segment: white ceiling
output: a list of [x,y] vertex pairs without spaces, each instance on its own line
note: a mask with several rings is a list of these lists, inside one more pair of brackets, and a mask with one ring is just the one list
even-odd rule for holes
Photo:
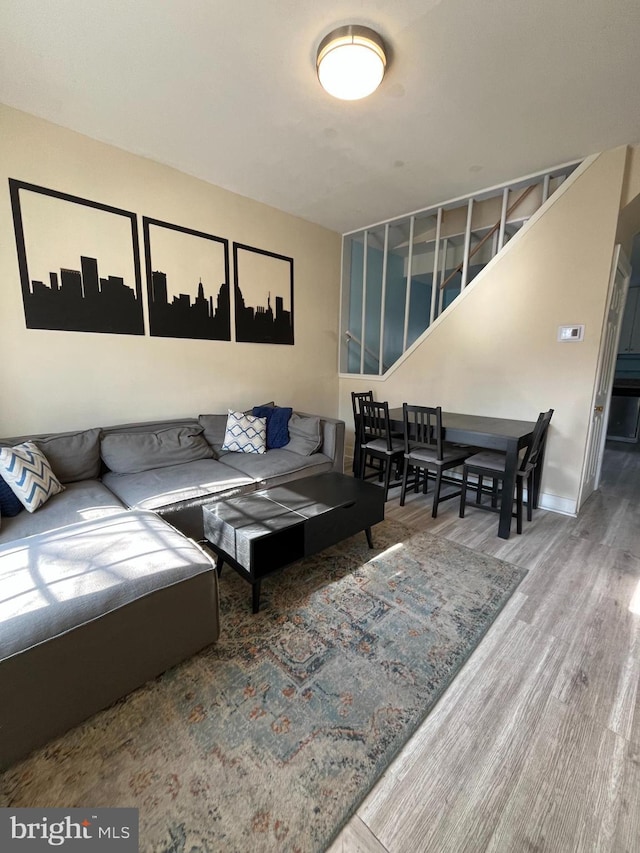
[[[640,1],[634,0],[354,0],[145,0],[0,0],[0,101],[341,232],[376,222],[619,145],[640,140]],[[315,75],[315,49],[328,30],[348,22],[373,26],[385,39],[392,55],[386,78],[377,93],[359,103],[334,101],[320,88]]]

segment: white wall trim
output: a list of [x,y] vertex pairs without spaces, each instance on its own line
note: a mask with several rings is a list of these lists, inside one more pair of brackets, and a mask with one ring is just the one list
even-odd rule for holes
[[559,496],[541,492],[539,496],[538,507],[542,509],[568,516],[577,517],[577,501]]
[[[557,165],[551,168],[531,173],[508,182],[495,185],[475,192],[460,196],[403,214],[396,216],[391,219],[378,222],[343,233],[343,237],[349,236],[387,224],[391,224],[398,221],[442,208],[447,208],[468,200],[472,198],[476,201],[484,200],[484,197],[506,188],[513,188],[554,172],[560,171],[574,165],[581,164],[579,160],[574,159]],[[598,153],[590,156],[597,157]]]

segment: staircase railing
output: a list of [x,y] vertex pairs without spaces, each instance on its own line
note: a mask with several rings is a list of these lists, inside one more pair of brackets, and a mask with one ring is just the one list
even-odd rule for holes
[[574,162],[511,183],[384,222],[343,236],[340,372],[364,375],[383,375],[442,312],[450,306],[475,276],[504,246],[579,164]]
[[[354,335],[348,330],[346,330],[345,333],[346,338],[351,342],[353,342],[358,348],[363,349],[364,353],[370,357],[374,362],[378,360],[378,354],[374,352],[367,346],[362,344],[359,338]],[[388,369],[388,366],[384,366],[384,370]]]
[[[487,233],[470,251],[467,258],[470,260],[494,234],[500,230],[503,219],[502,216]],[[525,190],[513,204],[507,210],[507,219],[537,186],[533,184],[528,187]],[[444,289],[449,282],[459,273],[463,271],[464,263],[463,261],[455,269],[440,285],[440,290]]]

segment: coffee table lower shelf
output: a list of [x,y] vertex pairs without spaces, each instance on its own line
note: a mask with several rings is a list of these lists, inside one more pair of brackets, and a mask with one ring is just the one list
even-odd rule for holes
[[252,585],[252,605],[254,614],[259,611],[262,578],[306,556],[311,556],[359,532],[365,533],[369,547],[374,548],[370,528],[384,519],[384,492],[379,486],[337,473],[332,472],[295,481],[287,485],[259,491],[246,496],[217,502],[203,507],[204,529],[207,542],[217,556],[216,567],[219,574],[226,562]]

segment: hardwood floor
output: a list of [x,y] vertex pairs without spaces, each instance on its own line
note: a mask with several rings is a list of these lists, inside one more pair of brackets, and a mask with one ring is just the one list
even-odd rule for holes
[[392,495],[386,515],[527,568],[528,574],[496,622],[436,707],[387,771],[330,848],[330,853],[452,853],[490,851],[497,853],[561,853],[577,851],[636,853],[640,850],[640,482],[640,447],[616,444],[607,445],[600,489],[589,498],[577,520],[538,510],[520,537],[497,539],[497,516],[469,508],[466,519],[457,518],[457,501],[443,504],[435,521],[430,518],[430,496],[412,495],[403,509]]

